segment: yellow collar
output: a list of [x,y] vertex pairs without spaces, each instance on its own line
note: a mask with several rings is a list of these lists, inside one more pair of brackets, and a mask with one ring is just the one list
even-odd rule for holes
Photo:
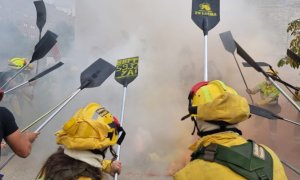
[[231,146],[243,144],[247,142],[244,138],[237,133],[228,131],[230,132],[223,132],[205,136],[201,138],[196,142],[189,147],[190,150],[194,151],[200,146],[205,146],[205,147],[212,143],[219,144],[229,147]]

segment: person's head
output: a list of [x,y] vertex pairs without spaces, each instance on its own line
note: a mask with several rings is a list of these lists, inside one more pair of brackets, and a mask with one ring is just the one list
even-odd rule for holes
[[[278,72],[274,70],[271,68],[269,68],[266,72],[267,75],[271,76],[271,78],[276,78],[278,76]],[[270,78],[266,77],[266,84],[268,85],[272,85],[272,82],[268,79]]]
[[[111,147],[117,143],[120,144],[124,138],[125,134],[117,119],[112,114],[99,104],[95,103],[90,103],[85,107],[77,111],[70,120],[65,123],[62,130],[56,132],[56,140],[57,144],[63,145],[66,149],[82,150],[86,150],[103,155],[103,157],[107,148],[113,149]],[[119,131],[123,131],[120,137],[118,137]]]
[[97,180],[101,180],[103,175],[101,170],[98,165],[98,167],[93,166],[87,163],[80,160],[75,159],[65,154],[64,149],[63,147],[59,146],[56,152],[50,155],[41,168],[38,174],[37,175],[36,179],[54,180],[63,179],[78,179],[78,177],[88,177],[91,179]]
[[193,86],[189,94],[189,111],[191,115],[199,134],[199,131],[209,131],[218,128],[232,126],[249,118],[250,112],[249,106],[247,100],[239,95],[234,89],[226,85],[220,80],[214,80],[207,82],[200,82]]
[[[89,177],[98,180],[102,179],[102,161],[105,157],[105,151],[109,148],[113,156],[112,160],[116,160],[116,154],[112,148],[113,144],[120,144],[126,134],[116,118],[112,114],[99,104],[95,103],[91,103],[80,109],[64,124],[63,129],[55,133],[56,137],[56,143],[63,146],[63,148],[59,148],[57,152],[51,155],[42,167],[38,175],[38,178],[44,177],[44,179],[78,179],[78,177]],[[120,131],[122,134],[118,137]]]
[[32,64],[27,65],[27,64],[27,60],[26,58],[14,57],[16,58],[12,58],[8,60],[8,65],[11,69],[18,70],[24,67],[24,66],[28,65],[26,66],[28,67],[24,69],[27,71],[29,71],[33,69],[33,68]]
[[17,69],[17,70],[22,68],[23,67],[27,64],[26,59],[27,58],[14,57],[16,58],[9,59],[8,62],[8,66],[13,69]]
[[[278,72],[270,68],[266,71],[266,74],[270,76],[271,76],[271,78],[276,78],[278,74]],[[268,77],[266,77],[266,84],[269,86],[273,85],[272,84],[272,83],[269,79]]]

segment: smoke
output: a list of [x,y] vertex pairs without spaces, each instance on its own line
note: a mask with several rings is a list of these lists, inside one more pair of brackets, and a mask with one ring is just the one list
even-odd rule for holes
[[[39,83],[36,90],[34,119],[56,105],[76,90],[80,85],[79,77],[81,72],[99,57],[115,65],[118,59],[139,56],[139,75],[127,88],[125,113],[123,126],[127,133],[121,149],[121,159],[123,166],[122,179],[171,179],[170,175],[185,165],[189,160],[188,146],[195,141],[195,137],[190,135],[194,127],[190,120],[180,121],[181,117],[187,114],[187,98],[190,88],[196,83],[203,80],[204,39],[202,31],[191,21],[191,2],[172,0],[163,1],[155,0],[150,1],[126,0],[121,1],[95,0],[83,1],[77,0],[75,8],[75,39],[72,50],[61,60],[66,64],[54,74],[48,77],[47,83]],[[231,54],[225,50],[219,37],[219,33],[230,30],[236,40],[255,60],[267,62],[275,67],[278,59],[284,55],[287,46],[285,30],[290,14],[286,11],[279,11],[285,18],[281,19],[268,16],[265,14],[279,9],[281,1],[271,2],[275,6],[271,8],[267,6],[269,2],[238,0],[230,0],[225,2],[221,0],[221,19],[218,25],[208,33],[208,80],[220,79],[237,90],[242,95],[249,99],[246,93],[244,84]],[[114,80],[112,75],[99,88],[85,89],[68,104],[52,121],[42,132],[34,146],[32,155],[24,160],[16,158],[4,169],[8,177],[13,176],[10,170],[16,167],[35,175],[48,155],[57,150],[53,133],[62,127],[63,123],[69,119],[77,109],[93,101],[100,103],[116,116],[120,118],[123,87]],[[282,156],[287,156],[286,151],[278,146],[280,138],[294,136],[285,132],[286,128],[295,131],[292,127],[280,122],[276,131],[275,139],[270,140],[269,125],[266,120],[257,125],[257,121],[262,121],[261,118],[254,117],[240,126],[247,138],[253,138],[279,150]],[[236,55],[250,88],[265,78],[251,68],[242,68],[242,59]],[[288,112],[296,114],[282,97],[282,115],[290,116]],[[25,163],[32,165],[30,170],[26,167],[18,166]],[[285,79],[295,72],[282,73]],[[281,137],[280,133],[286,134]]]

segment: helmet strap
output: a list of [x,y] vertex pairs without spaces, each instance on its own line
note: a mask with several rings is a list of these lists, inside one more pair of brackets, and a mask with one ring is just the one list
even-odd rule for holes
[[118,156],[112,146],[109,146],[110,152],[112,155],[113,156],[112,161],[116,160]]
[[191,116],[190,112],[189,114],[186,115],[181,118],[181,120],[184,120]]
[[101,155],[103,158],[104,159],[105,159],[106,151],[107,151],[107,147],[101,150],[102,149],[96,149],[90,150],[92,153]]
[[[192,106],[192,104],[193,92],[190,92],[188,98],[189,103],[188,104],[188,109],[190,109]],[[181,120],[185,120],[186,119],[192,115],[193,114],[189,111],[189,114],[186,115],[181,118]]]
[[193,136],[195,132],[197,129],[197,134],[199,134],[200,130],[197,123],[195,118],[193,117],[191,117],[191,118],[194,123],[194,128],[192,134]]
[[119,135],[120,133],[121,132],[122,132],[120,136],[118,137],[117,144],[121,145],[121,144],[123,141],[125,137],[126,133],[124,129],[122,129],[124,128],[119,125],[121,124],[119,124],[114,121],[115,122],[110,123],[109,125],[110,127],[115,129],[115,131],[113,132],[109,132],[107,136],[107,139],[108,137],[111,141],[115,132],[115,135]]
[[213,134],[223,132],[230,131],[238,133],[240,135],[242,135],[242,131],[237,128],[226,128],[226,126],[220,126],[220,129],[217,129],[209,131],[198,131],[197,135],[198,133],[198,137],[199,136],[201,137]]
[[124,129],[122,128],[124,127],[118,126],[117,129],[118,135],[121,131],[122,132],[117,141],[117,145],[118,143],[120,146],[123,141],[125,137],[126,133]]

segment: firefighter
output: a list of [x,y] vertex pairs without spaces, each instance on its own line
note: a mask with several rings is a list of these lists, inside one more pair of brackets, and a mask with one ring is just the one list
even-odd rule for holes
[[249,118],[250,114],[249,106],[247,100],[243,97],[239,96],[236,91],[219,80],[207,82],[200,82],[193,87],[189,95],[189,114],[182,119],[192,116],[194,124],[194,129],[201,138],[189,147],[193,152],[191,156],[191,161],[183,168],[174,174],[174,180],[195,180],[226,179],[234,180],[247,179],[283,180],[287,179],[282,165],[276,154],[269,148],[264,145],[258,144],[250,139],[248,141],[241,136],[242,132],[237,128],[237,124]]
[[[246,92],[250,94],[255,94],[259,92],[260,92],[260,95],[261,99],[257,104],[261,106],[272,105],[278,105],[278,100],[280,92],[272,83],[267,77],[266,80],[267,81],[262,82],[252,89],[247,89]],[[271,76],[276,77],[277,74],[278,73],[270,69],[266,72]]]
[[[247,93],[251,94],[255,94],[259,92],[260,92],[260,97],[262,99],[257,102],[257,105],[262,107],[276,114],[280,113],[281,112],[281,108],[278,102],[280,92],[272,83],[267,77],[266,80],[262,82],[252,89],[246,89]],[[271,122],[270,120],[269,124],[269,128],[272,136],[276,136],[275,135],[277,131],[277,122],[273,121]],[[266,73],[274,79],[278,78],[277,76],[278,72],[273,70],[269,68]],[[255,126],[259,126],[260,122],[262,121],[256,121]],[[271,142],[273,142],[272,139]]]
[[[7,144],[14,152],[16,154],[20,157],[25,158],[31,153],[31,150],[32,144],[35,140],[38,137],[39,133],[31,132],[21,132],[18,127],[15,120],[14,116],[11,112],[11,111],[4,107],[0,107],[0,136],[1,148],[0,150],[3,151],[3,149],[7,149]],[[0,101],[1,101],[4,94],[4,93],[0,88]],[[3,140],[4,138],[5,142]]]
[[16,57],[8,60],[8,66],[10,67],[11,71],[16,72],[20,70],[22,68],[27,65],[27,66],[17,79],[19,79],[19,81],[24,82],[24,80],[28,80],[31,75],[32,77],[34,68],[33,64],[28,64],[27,59],[25,58]]
[[[112,177],[116,173],[121,174],[121,162],[116,160],[117,156],[112,146],[117,143],[120,144],[124,138],[125,134],[118,121],[112,114],[99,104],[95,103],[89,103],[86,107],[79,109],[71,119],[65,123],[62,130],[56,132],[56,143],[61,145],[57,151],[49,157],[41,169],[37,178],[40,180],[59,180],[63,179],[86,180],[98,180],[103,179],[103,172],[110,174]],[[112,156],[112,160],[108,160],[104,159],[109,148]],[[123,131],[120,137],[118,139],[118,133]]]
[[[23,119],[22,114],[24,113],[22,109],[23,105],[25,108],[26,104],[32,106],[33,94],[33,84],[31,84],[31,86],[24,87],[8,94],[5,98],[4,102],[3,103],[12,110],[17,119]],[[26,58],[22,58],[17,57],[10,59],[8,61],[8,66],[10,70],[6,72],[3,72],[1,78],[0,83],[3,84],[11,79],[11,77],[17,73],[20,69],[27,65],[27,61]],[[30,64],[21,73],[8,83],[9,84],[3,88],[8,89],[9,89],[14,87],[28,80],[32,74],[33,66]]]
[[8,60],[8,66],[13,69],[18,70],[24,67],[27,63],[26,58],[14,57],[16,58],[12,58]]
[[[18,127],[16,123],[15,119],[11,111],[4,107],[0,107],[0,132],[1,150],[6,149],[7,145],[6,144],[12,149],[14,153],[18,155],[20,157],[25,158],[30,155],[32,146],[32,144],[35,140],[38,137],[39,133],[29,132],[21,132]],[[7,154],[6,150],[4,154]],[[5,142],[1,140],[3,140],[4,138]]]

